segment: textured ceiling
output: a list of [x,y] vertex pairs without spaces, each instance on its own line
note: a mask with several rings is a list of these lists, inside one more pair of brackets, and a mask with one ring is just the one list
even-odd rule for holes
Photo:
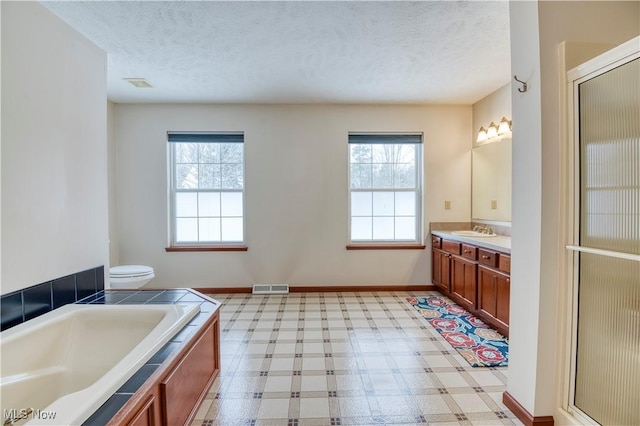
[[[472,104],[510,80],[508,1],[472,1],[372,2],[356,1],[326,2],[296,1],[230,2],[80,1],[48,2],[44,5],[108,53],[108,97],[116,102],[298,103],[431,103]],[[121,79],[130,77],[144,77],[153,85],[153,89],[137,89]]]

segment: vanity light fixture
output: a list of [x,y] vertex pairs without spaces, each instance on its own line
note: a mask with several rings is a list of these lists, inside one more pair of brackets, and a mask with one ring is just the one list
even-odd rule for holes
[[476,141],[477,144],[481,144],[500,141],[499,140],[507,138],[511,138],[511,123],[513,123],[504,116],[498,124],[492,121],[488,128],[481,127],[478,133]]

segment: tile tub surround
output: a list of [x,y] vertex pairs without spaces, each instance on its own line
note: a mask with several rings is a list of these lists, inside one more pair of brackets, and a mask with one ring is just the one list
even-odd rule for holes
[[163,363],[179,350],[220,307],[220,302],[202,295],[191,289],[144,290],[104,290],[77,302],[81,304],[145,305],[150,304],[198,304],[201,311],[161,348],[91,416],[83,424],[84,426],[105,425],[134,395]]
[[[199,304],[163,304],[133,305],[79,304],[73,303],[54,310],[3,332],[0,341],[0,351],[2,355],[2,380],[0,386],[0,406],[17,409],[28,407],[56,414],[54,419],[46,419],[36,416],[36,423],[77,424],[82,423],[105,402],[107,398],[130,378],[142,364],[146,361],[190,321],[199,311]],[[9,415],[6,411],[2,414],[7,421]]]
[[7,294],[0,297],[1,330],[5,330],[33,318],[70,303],[73,303],[97,292],[104,290],[104,265],[49,281]]
[[349,292],[296,293],[284,295],[216,294],[215,298],[221,302],[221,371],[200,408],[191,426],[236,425],[332,425],[416,424],[508,425],[522,424],[502,403],[502,393],[506,388],[507,368],[473,368],[404,300],[409,296],[423,297],[436,292],[395,292]]

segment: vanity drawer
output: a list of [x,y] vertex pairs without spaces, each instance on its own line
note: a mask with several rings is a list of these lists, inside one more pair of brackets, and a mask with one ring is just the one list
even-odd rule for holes
[[462,256],[468,259],[473,260],[477,260],[477,251],[478,251],[477,247],[471,245],[463,244],[462,245]]
[[460,253],[461,247],[461,243],[455,241],[443,240],[442,241],[442,247],[444,251],[454,254],[459,255]]
[[510,255],[500,253],[499,255],[498,262],[498,269],[499,269],[507,273],[510,273]]
[[440,237],[433,235],[432,236],[432,248],[441,248],[441,243],[442,239]]
[[497,266],[498,258],[498,253],[484,249],[478,249],[478,262],[487,266],[494,268]]

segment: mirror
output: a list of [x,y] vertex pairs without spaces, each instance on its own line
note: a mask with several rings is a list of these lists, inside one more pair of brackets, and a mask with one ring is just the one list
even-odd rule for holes
[[511,139],[504,139],[496,142],[483,144],[472,149],[472,219],[507,222],[511,222],[511,191],[512,185],[511,174],[512,154]]

